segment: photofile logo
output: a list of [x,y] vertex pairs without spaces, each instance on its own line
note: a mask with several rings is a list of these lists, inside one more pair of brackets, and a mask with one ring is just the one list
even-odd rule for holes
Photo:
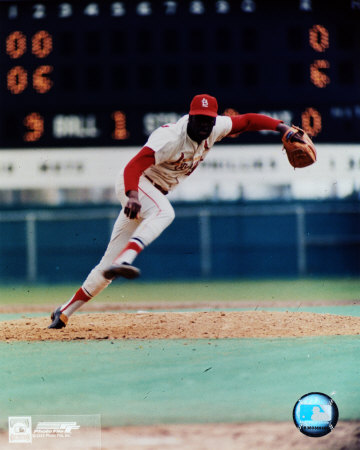
[[9,435],[9,443],[32,443],[32,423],[31,416],[20,417],[8,417]]
[[35,439],[35,437],[70,437],[73,431],[80,429],[80,425],[78,425],[76,421],[68,422],[51,422],[45,421],[47,422],[38,422],[35,429],[33,434]]
[[101,450],[101,414],[56,415],[42,414],[43,415],[19,416],[14,416],[8,417],[9,444],[22,444],[18,447],[30,448],[22,445],[23,444],[32,444],[31,448],[37,449],[62,448],[60,449],[83,448],[81,443],[91,438],[91,448],[94,450]]

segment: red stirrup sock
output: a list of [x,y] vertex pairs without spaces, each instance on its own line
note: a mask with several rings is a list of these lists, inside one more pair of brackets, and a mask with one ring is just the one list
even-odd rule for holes
[[113,262],[113,264],[118,265],[122,264],[123,263],[131,264],[135,259],[139,253],[143,250],[145,246],[144,245],[139,239],[135,238],[132,238],[118,256],[116,258]]
[[85,291],[83,287],[82,287],[78,289],[78,290],[70,300],[63,305],[61,307],[61,312],[66,315],[65,316],[69,317],[77,310],[92,298],[90,294]]

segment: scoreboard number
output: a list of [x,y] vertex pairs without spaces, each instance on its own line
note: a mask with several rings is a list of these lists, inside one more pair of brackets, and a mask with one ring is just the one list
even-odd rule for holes
[[113,139],[116,140],[123,140],[128,138],[129,137],[129,133],[127,129],[126,128],[126,115],[124,112],[120,111],[114,111],[112,114],[112,118],[114,121],[114,131],[112,135]]
[[36,57],[40,58],[44,58],[48,56],[52,51],[53,47],[53,42],[52,37],[47,31],[43,30],[41,30],[34,34],[32,38],[32,52]]
[[114,17],[121,17],[125,15],[126,14],[126,10],[123,2],[115,2],[110,5],[111,16]]
[[11,93],[16,95],[21,93],[27,88],[28,84],[28,78],[27,71],[21,66],[16,66],[8,71],[7,76],[7,88]]
[[98,16],[100,12],[98,3],[89,3],[84,9],[84,14],[88,16]]
[[33,13],[32,17],[35,19],[44,19],[46,16],[46,8],[44,4],[36,4],[34,5],[33,6]]
[[71,4],[69,3],[60,3],[58,7],[58,17],[61,18],[66,18],[71,17],[73,13],[73,9]]
[[6,53],[13,59],[17,59],[21,57],[26,51],[27,47],[26,38],[24,34],[20,31],[15,31],[9,35],[6,39]]
[[310,45],[315,51],[320,52],[325,52],[329,47],[329,33],[327,29],[323,26],[321,25],[314,25],[309,31],[309,41]]
[[23,138],[25,142],[34,142],[40,139],[44,132],[44,119],[38,112],[33,112],[29,114],[24,118],[24,125],[28,131],[25,133]]
[[321,115],[315,108],[311,107],[309,107],[304,111],[302,112],[301,117],[302,127],[310,136],[314,137],[318,135],[321,131],[322,129],[322,119]]

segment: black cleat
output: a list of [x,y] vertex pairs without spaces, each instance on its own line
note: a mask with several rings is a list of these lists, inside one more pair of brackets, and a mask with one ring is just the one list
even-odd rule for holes
[[139,277],[140,273],[139,269],[131,265],[126,263],[123,263],[119,265],[113,265],[111,266],[106,270],[103,272],[105,278],[111,280],[119,277],[123,277],[127,279],[133,279]]
[[51,329],[60,329],[66,327],[66,325],[68,321],[68,317],[65,316],[61,311],[61,307],[58,307],[53,313],[52,311],[51,318],[52,322],[48,328]]

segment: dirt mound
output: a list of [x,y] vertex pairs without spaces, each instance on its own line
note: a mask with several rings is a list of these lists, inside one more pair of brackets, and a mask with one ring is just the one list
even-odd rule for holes
[[311,336],[350,335],[360,335],[360,317],[343,316],[328,314],[319,314],[304,312],[278,312],[256,311],[228,312],[217,311],[175,312],[144,312],[133,313],[108,313],[76,314],[72,316],[67,327],[60,330],[49,330],[50,319],[47,317],[19,319],[0,323],[0,341],[70,340],[89,339],[188,339],[239,338],[300,337]]

